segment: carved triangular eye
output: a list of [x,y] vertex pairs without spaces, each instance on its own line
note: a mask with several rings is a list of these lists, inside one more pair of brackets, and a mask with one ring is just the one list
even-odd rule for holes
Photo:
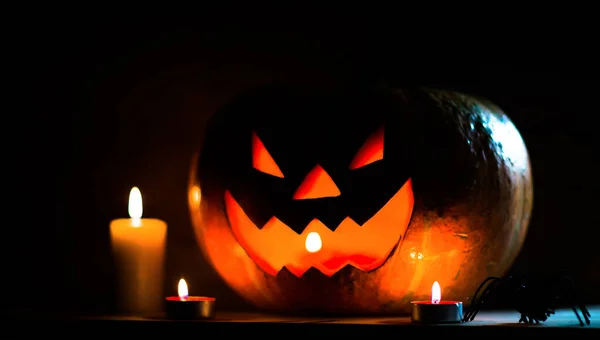
[[381,127],[371,135],[359,150],[350,165],[350,169],[353,170],[360,168],[378,161],[382,160],[384,156],[384,127]]
[[253,132],[252,137],[252,160],[253,168],[259,171],[276,177],[285,178],[282,172],[268,151],[263,143],[259,138],[256,133]]

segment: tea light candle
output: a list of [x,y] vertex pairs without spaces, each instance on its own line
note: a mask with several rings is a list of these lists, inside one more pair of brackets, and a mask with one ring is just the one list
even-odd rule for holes
[[216,298],[212,297],[192,296],[188,296],[188,289],[186,281],[182,278],[179,282],[178,287],[178,297],[166,297],[166,310],[167,318],[172,319],[188,320],[199,319],[208,319],[214,317],[214,307]]
[[458,301],[441,301],[441,288],[438,282],[436,280],[432,286],[431,301],[418,301],[412,302],[413,306],[411,320],[415,323],[435,324],[444,323],[460,323],[462,319],[462,302]]
[[116,219],[110,222],[110,233],[113,252],[116,264],[120,307],[123,312],[134,314],[151,314],[160,312],[163,308],[164,286],[164,259],[167,224],[163,221],[158,219],[142,218],[143,206],[141,192],[137,187],[133,187],[130,192],[128,208],[130,219]]

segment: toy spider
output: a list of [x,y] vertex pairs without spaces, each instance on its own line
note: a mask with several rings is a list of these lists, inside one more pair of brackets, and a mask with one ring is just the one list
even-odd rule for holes
[[[519,323],[538,324],[547,320],[550,315],[554,314],[557,307],[560,303],[568,304],[572,309],[581,325],[590,324],[591,315],[585,306],[577,300],[573,280],[567,276],[560,276],[554,280],[542,281],[534,281],[526,278],[522,275],[513,274],[502,278],[490,277],[484,280],[476,291],[463,317],[463,322],[473,321],[482,306],[498,305],[500,301],[508,307],[515,308],[521,315]],[[582,321],[578,308],[583,317]]]

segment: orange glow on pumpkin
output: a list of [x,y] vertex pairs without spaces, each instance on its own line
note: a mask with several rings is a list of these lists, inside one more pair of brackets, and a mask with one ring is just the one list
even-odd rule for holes
[[353,170],[360,168],[375,162],[383,159],[384,153],[384,128],[382,127],[369,137],[369,138],[357,153],[350,165],[350,169]]
[[[285,266],[293,275],[300,277],[312,267],[330,277],[347,265],[351,265],[364,271],[371,271],[381,266],[404,235],[411,218],[414,202],[411,180],[409,178],[399,190],[381,209],[361,226],[348,216],[335,228],[329,228],[316,218],[309,223],[300,235],[274,216],[260,228],[254,224],[228,189],[225,194],[225,206],[232,232],[239,243],[253,261],[268,274],[275,275]],[[327,172],[320,165],[316,165],[307,175],[293,196],[293,200],[314,199],[341,196],[340,190]],[[383,126],[370,136],[355,156],[350,169],[356,169],[383,159]],[[253,132],[252,142],[253,165],[255,169],[274,176],[283,178],[281,171],[257,135]]]
[[253,167],[257,170],[275,177],[284,178],[283,174],[279,167],[270,154],[263,143],[255,133],[253,133],[252,138],[252,159]]
[[[361,226],[347,216],[333,232],[317,219],[313,219],[300,235],[274,216],[260,229],[250,219],[229,191],[225,192],[225,206],[233,234],[250,258],[268,274],[275,275],[285,266],[292,274],[299,277],[312,267],[317,269],[327,276],[331,276],[349,264],[364,271],[370,271],[382,265],[406,231],[412,213],[414,202],[411,179],[409,179],[402,187],[377,213]],[[317,247],[315,234],[307,245],[312,233],[317,233],[321,244]]]
[[328,197],[335,197],[340,196],[341,192],[333,180],[325,170],[320,165],[316,165],[308,174],[293,196],[293,200],[314,199]]

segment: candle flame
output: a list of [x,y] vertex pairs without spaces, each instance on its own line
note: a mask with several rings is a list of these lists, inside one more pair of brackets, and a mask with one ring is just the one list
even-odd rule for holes
[[311,232],[307,235],[305,243],[305,247],[308,252],[313,253],[317,252],[321,249],[322,245],[322,241],[320,235],[316,232]]
[[180,298],[185,300],[186,299],[188,298],[188,289],[186,281],[182,278],[179,280],[178,287],[178,294]]
[[435,281],[432,286],[431,301],[433,304],[437,304],[440,303],[441,299],[441,288],[438,282],[436,281]]
[[138,187],[133,187],[130,192],[128,209],[129,215],[133,221],[133,226],[137,227],[141,225],[141,221],[140,220],[142,216],[143,210],[142,196],[140,191]]

